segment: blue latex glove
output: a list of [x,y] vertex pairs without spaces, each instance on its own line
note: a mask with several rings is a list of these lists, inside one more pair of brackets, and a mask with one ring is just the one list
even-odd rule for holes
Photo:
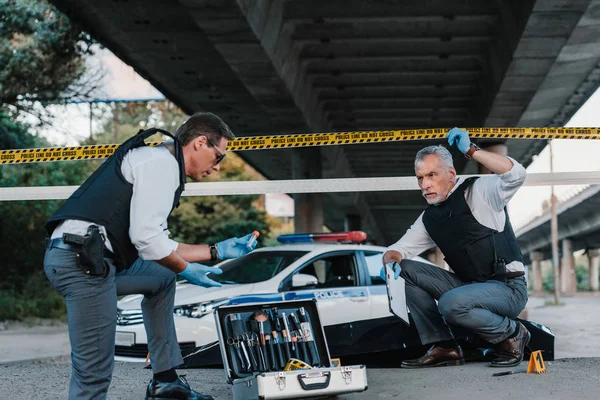
[[[394,279],[397,280],[400,274],[401,270],[401,269],[398,263],[394,262],[391,267],[393,269],[394,273]],[[386,280],[386,267],[385,265],[381,268],[380,272],[380,276],[385,282]]]
[[471,142],[467,131],[455,127],[449,131],[447,135],[448,139],[448,143],[451,147],[455,142],[457,147],[461,153],[465,154],[469,149]]
[[202,264],[189,262],[183,271],[177,274],[193,284],[204,287],[222,287],[221,283],[215,281],[207,277],[207,274],[211,273],[219,275],[222,273],[222,269],[215,267],[210,267]]
[[253,250],[257,246],[257,241],[254,241],[253,245],[249,248],[246,246],[252,237],[252,233],[249,234],[240,238],[232,238],[216,243],[217,247],[218,257],[221,260],[241,257],[247,254]]

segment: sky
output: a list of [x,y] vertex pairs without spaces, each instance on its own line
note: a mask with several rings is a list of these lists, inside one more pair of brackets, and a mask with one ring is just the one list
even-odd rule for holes
[[[141,77],[131,68],[106,49],[98,49],[95,56],[88,60],[90,67],[104,71],[101,91],[95,96],[99,99],[131,100],[140,99],[161,99],[165,97],[147,81]],[[78,104],[51,106],[50,110],[56,117],[52,126],[42,129],[40,133],[58,146],[77,145],[79,140],[90,136],[90,108],[88,103]],[[552,145],[554,156],[554,172],[592,171],[600,169],[600,140],[554,140]],[[550,187],[522,187],[509,204],[508,211],[515,230],[542,213],[542,203],[550,198]],[[570,127],[600,127],[600,90],[598,90],[578,111],[565,126]],[[535,159],[526,170],[531,173],[550,172],[549,150],[547,146]],[[580,190],[585,186],[555,186],[555,192],[559,200],[565,200]],[[288,200],[279,202],[274,199],[270,206],[276,209],[286,208],[285,213],[293,212],[293,204]],[[93,117],[91,130],[97,129]]]

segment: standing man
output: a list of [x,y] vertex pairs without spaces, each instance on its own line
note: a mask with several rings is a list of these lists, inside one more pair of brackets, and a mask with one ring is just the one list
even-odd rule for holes
[[[125,142],[86,180],[48,221],[46,228],[50,236],[44,262],[44,270],[51,283],[66,299],[72,362],[72,374],[69,392],[69,399],[105,399],[111,379],[114,365],[115,334],[117,313],[117,296],[137,293],[145,295],[142,304],[143,320],[147,334],[151,363],[154,375],[147,388],[146,399],[213,399],[193,391],[174,369],[183,362],[176,335],[173,316],[177,274],[200,287],[222,286],[208,277],[208,273],[221,274],[222,270],[196,263],[203,260],[219,260],[243,256],[253,248],[245,248],[252,234],[239,238],[233,238],[211,245],[177,243],[169,238],[167,218],[179,202],[187,177],[197,181],[220,169],[219,164],[225,157],[227,142],[235,137],[227,125],[216,115],[209,113],[198,113],[189,118],[177,131],[174,137],[166,131],[151,129],[139,133]],[[158,132],[171,136],[174,140],[155,147],[146,146],[143,140]]]
[[[464,364],[464,356],[446,322],[469,329],[488,341],[498,346],[499,354],[490,365],[496,367],[514,367],[522,361],[525,347],[531,337],[524,325],[515,320],[527,303],[527,290],[522,256],[506,210],[506,205],[526,179],[526,170],[513,159],[482,150],[470,141],[467,131],[455,128],[448,133],[448,145],[456,145],[463,154],[486,167],[496,175],[477,178],[457,179],[451,154],[443,146],[430,146],[418,151],[415,162],[415,172],[422,193],[429,205],[399,241],[389,247],[383,258],[384,265],[392,262],[396,280],[400,275],[407,281],[405,286],[407,303],[422,343],[433,344],[423,357],[402,362],[402,367],[415,368]],[[440,248],[453,273],[434,266],[408,259],[436,246]],[[381,273],[385,280],[385,266]]]

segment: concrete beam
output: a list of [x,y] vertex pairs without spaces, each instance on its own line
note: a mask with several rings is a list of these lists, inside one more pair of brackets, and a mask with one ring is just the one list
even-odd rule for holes
[[596,0],[582,0],[566,3],[560,0],[541,1],[536,2],[530,21],[529,37],[518,58],[535,58],[536,53],[545,53],[546,58],[556,53],[555,59],[528,106],[518,120],[518,126],[563,126],[597,88],[600,84],[600,45],[597,40],[600,30],[600,17],[597,11],[600,1]]

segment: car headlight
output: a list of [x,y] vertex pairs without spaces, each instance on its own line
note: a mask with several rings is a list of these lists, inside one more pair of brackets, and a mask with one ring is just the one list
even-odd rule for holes
[[213,312],[213,310],[221,305],[225,304],[229,301],[228,297],[223,299],[213,300],[211,301],[191,304],[178,306],[174,307],[174,313],[176,316],[180,316],[192,318],[200,318],[208,314]]

